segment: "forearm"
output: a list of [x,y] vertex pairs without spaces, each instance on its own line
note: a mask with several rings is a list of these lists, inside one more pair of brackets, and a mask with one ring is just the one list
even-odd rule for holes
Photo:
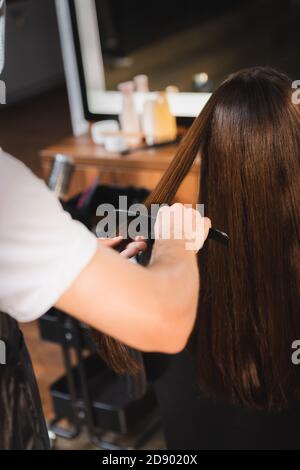
[[149,269],[152,273],[155,280],[154,283],[158,292],[159,297],[164,306],[163,311],[173,319],[179,321],[185,321],[186,317],[193,324],[193,318],[192,313],[196,312],[198,300],[199,286],[199,275],[196,255],[194,252],[186,250],[184,241],[180,240],[174,241],[164,240],[160,240],[155,243],[152,257]]
[[129,262],[112,250],[104,246],[99,249],[89,264],[57,302],[56,306],[103,332],[133,347],[146,351],[177,352],[184,347],[194,324],[198,302],[199,282],[196,254],[203,245],[208,235],[211,224],[210,220],[202,217],[198,211],[175,203],[172,207],[163,207],[159,210],[155,226],[155,242],[150,266],[146,268]]
[[195,252],[186,251],[184,240],[160,240],[155,242],[149,268],[144,268],[130,263],[130,269],[124,265],[124,284],[118,293],[121,299],[125,324],[119,323],[119,334],[126,335],[125,342],[130,343],[133,338],[140,349],[151,351],[176,352],[184,347],[194,324],[197,309],[199,286],[199,276]]
[[148,351],[176,352],[184,343],[192,327],[197,300],[198,280],[195,254],[183,252],[183,247],[175,242],[162,241],[155,244],[152,261],[150,267],[146,268],[130,263],[111,250],[104,247],[99,250],[92,261],[58,303],[57,306],[97,329],[111,336],[136,348]]

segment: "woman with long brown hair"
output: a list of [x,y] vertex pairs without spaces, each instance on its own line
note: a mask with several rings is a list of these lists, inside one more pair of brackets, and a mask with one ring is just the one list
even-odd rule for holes
[[[197,321],[188,347],[194,357],[199,384],[208,395],[219,397],[228,402],[259,410],[277,411],[285,408],[300,395],[300,371],[291,361],[293,340],[300,338],[300,110],[293,102],[291,82],[285,75],[269,68],[256,67],[231,75],[215,92],[186,135],[171,165],[146,203],[172,203],[181,183],[199,154],[201,161],[199,202],[205,206],[205,212],[215,226],[226,232],[231,240],[227,247],[209,240],[199,253],[200,289]],[[114,343],[109,353],[116,350]]]

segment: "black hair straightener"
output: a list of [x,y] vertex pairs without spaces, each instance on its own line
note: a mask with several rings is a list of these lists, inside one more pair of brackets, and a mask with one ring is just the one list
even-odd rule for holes
[[[130,224],[130,221],[136,219],[137,217],[140,219],[147,218],[147,222],[148,232],[147,237],[145,237],[145,241],[153,242],[151,230],[153,222],[157,219],[150,215],[137,214],[126,210],[119,209],[115,211],[118,217],[117,220],[121,221],[120,220],[120,214],[126,214],[126,219]],[[224,232],[218,229],[210,228],[208,238],[226,246],[228,246],[230,239],[228,235]],[[124,238],[116,248],[117,251],[119,252],[123,251],[126,247],[132,240],[128,238]]]

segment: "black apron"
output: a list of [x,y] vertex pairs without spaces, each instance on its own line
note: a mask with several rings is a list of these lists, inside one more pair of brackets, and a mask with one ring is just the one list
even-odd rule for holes
[[36,382],[30,357],[25,344],[22,333],[16,321],[6,314],[0,312],[0,339],[5,346],[6,357],[5,364],[0,364],[0,449],[27,450],[41,450],[50,448],[48,434],[43,414],[39,393]]

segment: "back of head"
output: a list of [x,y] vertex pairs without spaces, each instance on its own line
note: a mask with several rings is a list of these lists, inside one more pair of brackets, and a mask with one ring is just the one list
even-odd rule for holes
[[218,88],[191,127],[170,167],[149,199],[148,203],[171,203],[178,188],[199,153],[201,157],[201,172],[199,202],[205,205],[205,211],[215,226],[229,234],[230,244],[226,248],[209,240],[199,255],[201,282],[198,318],[190,343],[196,362],[200,382],[204,389],[231,402],[259,409],[281,409],[300,394],[300,373],[291,361],[293,340],[300,339],[300,128],[300,111],[293,102],[291,82],[285,75],[268,68],[256,67],[233,74]]
[[[293,103],[291,82],[285,75],[268,68],[257,67],[232,74],[216,91],[189,130],[170,166],[147,201],[148,206],[153,203],[171,203],[180,185],[200,152],[201,168],[199,202],[205,205],[206,214],[212,219],[213,225],[225,231],[231,239],[228,248],[209,239],[199,254],[200,282],[199,310],[195,327],[190,342],[202,389],[212,395],[255,409],[279,410],[300,397],[300,372],[292,362],[292,343],[300,336],[300,109]],[[129,372],[135,368],[131,361],[125,361],[123,349],[112,342],[105,353],[106,360],[117,370]]]
[[292,87],[287,77],[273,70],[264,68],[254,68],[230,76],[215,93],[212,108],[200,146],[202,159],[200,201],[215,225],[229,234],[231,244],[225,249],[210,241],[200,255],[201,287],[198,319],[192,342],[196,357],[200,380],[206,389],[231,401],[256,408],[271,409],[281,409],[300,395],[300,373],[291,361],[293,340],[300,339],[300,118],[299,111],[292,101]]

